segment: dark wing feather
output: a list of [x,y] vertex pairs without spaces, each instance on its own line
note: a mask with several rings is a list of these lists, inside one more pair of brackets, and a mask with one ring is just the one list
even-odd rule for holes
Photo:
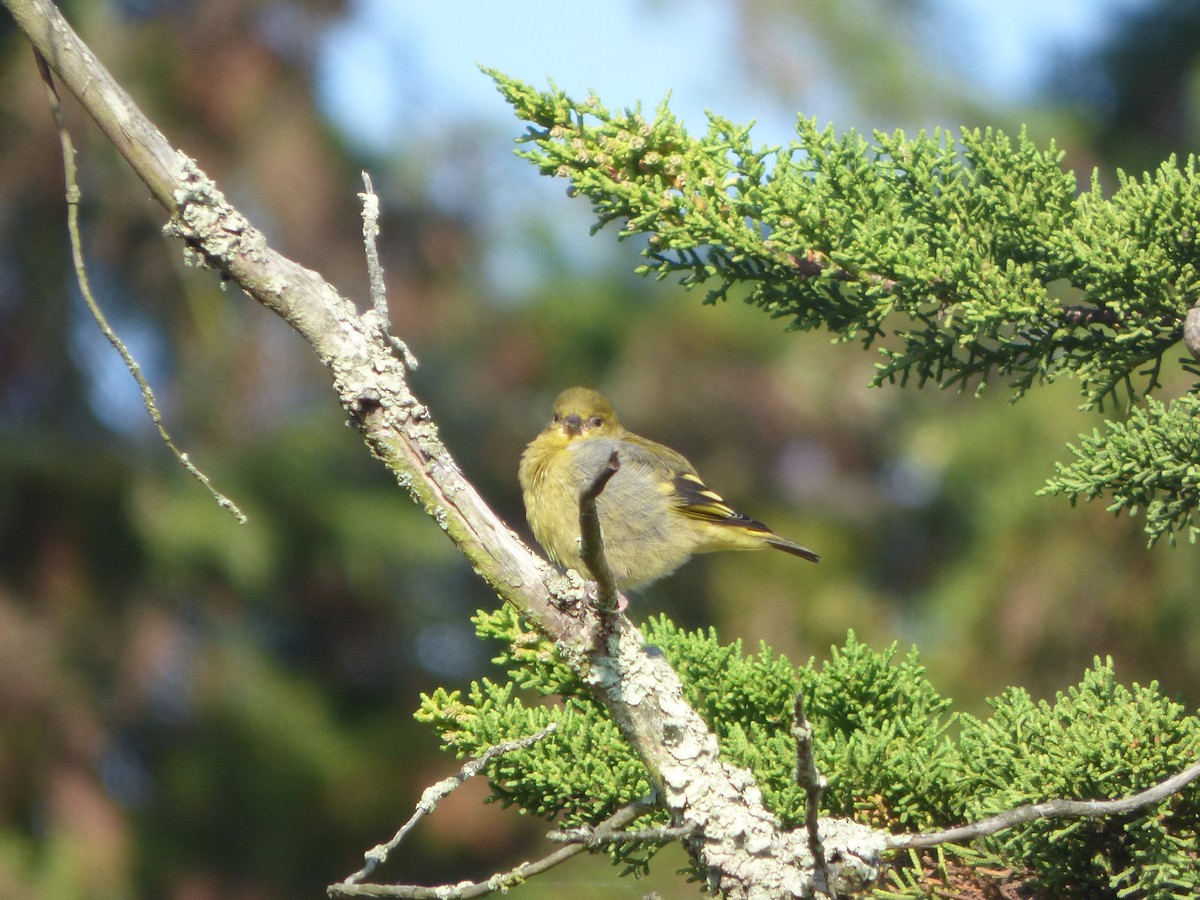
[[720,495],[708,488],[696,474],[689,472],[680,472],[673,480],[673,494],[680,504],[679,509],[684,515],[720,526],[735,528],[739,530],[760,533],[765,543],[777,549],[805,558],[812,562],[819,562],[820,556],[806,547],[779,535],[763,523],[747,516],[730,507]]
[[771,529],[759,521],[750,518],[730,507],[721,496],[707,487],[697,475],[690,473],[679,473],[673,480],[674,493],[680,502],[680,511],[690,517],[724,525],[735,526],[746,529],[771,534]]

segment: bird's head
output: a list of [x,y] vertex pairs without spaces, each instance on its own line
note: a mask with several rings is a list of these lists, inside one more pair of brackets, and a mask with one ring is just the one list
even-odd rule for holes
[[568,441],[585,436],[618,436],[624,431],[611,404],[599,391],[582,387],[572,387],[563,391],[556,399],[550,428],[561,431]]

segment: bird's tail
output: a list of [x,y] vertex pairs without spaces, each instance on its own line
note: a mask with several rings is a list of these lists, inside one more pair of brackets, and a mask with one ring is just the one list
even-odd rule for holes
[[820,562],[820,556],[810,549],[788,539],[775,534],[773,534],[765,539],[768,545],[776,549],[795,555],[802,557],[814,563]]

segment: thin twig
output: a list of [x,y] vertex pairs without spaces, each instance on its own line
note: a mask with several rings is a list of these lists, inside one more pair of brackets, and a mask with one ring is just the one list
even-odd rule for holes
[[[466,900],[487,895],[498,891],[502,892],[571,858],[588,849],[586,844],[578,843],[563,847],[532,863],[522,863],[505,873],[498,873],[485,881],[461,883],[431,887],[408,885],[351,884],[344,882],[332,885],[326,890],[330,897],[374,897],[407,898],[411,900]],[[619,830],[654,807],[644,801],[636,801],[623,807],[594,828],[597,834],[603,835],[609,830]]]
[[375,193],[370,175],[365,169],[361,174],[364,184],[364,191],[358,195],[362,201],[363,234],[372,303],[374,308],[384,322],[389,321],[386,290],[383,271],[379,258],[377,246],[377,239],[380,233],[378,223],[380,209],[379,198]]
[[140,389],[144,405],[163,442],[189,474],[203,485],[214,498],[218,506],[230,512],[241,525],[248,520],[235,503],[213,486],[207,476],[189,460],[188,454],[177,447],[166,428],[151,388],[143,375],[139,364],[119,337],[111,327],[92,292],[86,270],[79,227],[79,206],[81,195],[76,176],[75,149],[63,114],[50,68],[41,53],[35,50],[35,57],[40,75],[46,87],[50,107],[59,134],[65,174],[68,229],[75,273],[81,293],[90,312],[104,336],[117,351]]
[[566,844],[582,844],[589,848],[593,848],[614,843],[666,843],[684,838],[696,833],[696,826],[692,825],[658,827],[635,830],[614,830],[601,833],[595,828],[580,828],[549,832],[546,836],[548,840]]
[[795,779],[806,790],[806,827],[808,834],[810,852],[813,856],[817,890],[836,900],[837,894],[832,881],[819,829],[819,815],[821,799],[828,782],[817,768],[813,751],[813,737],[812,728],[805,715],[803,704],[803,693],[798,691],[794,700],[792,734],[796,742],[796,758]]
[[1098,817],[1129,813],[1160,802],[1200,777],[1200,761],[1179,773],[1141,792],[1114,800],[1090,800],[1080,801],[1061,799],[1019,806],[976,823],[938,832],[910,835],[895,835],[887,837],[887,848],[903,850],[930,847],[948,843],[962,843],[1037,819]]
[[363,204],[363,234],[372,305],[378,320],[377,325],[392,347],[398,352],[406,367],[411,371],[417,368],[417,360],[406,343],[391,334],[385,279],[378,252],[377,241],[380,232],[379,225],[380,203],[369,174],[365,170],[361,173],[365,189],[359,196]]
[[388,859],[389,855],[404,839],[420,820],[433,811],[439,802],[470,778],[475,776],[497,757],[532,745],[557,729],[557,723],[552,723],[538,732],[524,738],[504,742],[490,747],[480,756],[469,761],[455,774],[427,788],[423,793],[412,816],[387,843],[376,846],[364,854],[365,864],[360,870],[347,877],[341,884],[355,884],[361,882]]
[[597,607],[603,616],[609,616],[620,609],[620,596],[615,584],[615,579],[604,552],[603,541],[596,501],[614,475],[619,471],[621,464],[618,451],[614,449],[605,465],[586,489],[580,495],[580,506],[581,555],[598,590]]

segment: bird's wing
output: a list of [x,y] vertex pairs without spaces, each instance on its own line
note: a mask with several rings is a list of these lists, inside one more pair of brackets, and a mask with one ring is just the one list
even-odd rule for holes
[[606,440],[598,439],[581,442],[575,448],[577,467],[591,477],[598,473],[614,449],[618,451],[621,469],[605,491],[615,493],[629,492],[642,497],[643,503],[648,499],[647,494],[664,498],[667,504],[686,517],[714,524],[773,534],[769,527],[738,512],[728,505],[720,495],[706,486],[686,458],[671,449],[636,436],[625,439]]
[[698,551],[745,549],[756,549],[765,545],[817,562],[820,557],[810,549],[779,535],[766,525],[735,510],[721,496],[706,485],[686,458],[671,450],[636,436],[632,436],[618,445],[623,458],[622,471],[631,477],[623,486],[650,485],[675,513],[692,523],[691,533],[696,542],[693,546]]
[[643,464],[654,467],[658,491],[667,495],[673,507],[679,512],[689,518],[719,525],[727,525],[751,531],[760,531],[767,534],[773,533],[767,526],[736,511],[720,495],[705,484],[689,461],[676,451],[638,436],[631,436],[629,440],[622,442],[634,465]]
[[768,534],[772,533],[770,528],[758,521],[750,518],[730,507],[720,495],[706,486],[695,472],[686,471],[677,473],[671,480],[672,491],[679,504],[679,511],[689,517],[721,525],[726,525]]

